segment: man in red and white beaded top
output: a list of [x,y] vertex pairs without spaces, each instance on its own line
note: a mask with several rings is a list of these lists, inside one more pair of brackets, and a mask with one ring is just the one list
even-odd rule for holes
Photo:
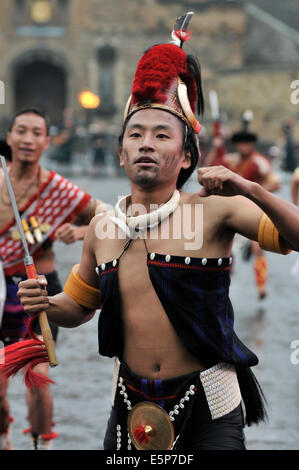
[[[60,240],[67,244],[83,238],[89,222],[94,214],[97,201],[93,201],[91,196],[63,177],[53,171],[49,171],[41,167],[39,163],[40,157],[50,142],[47,117],[37,109],[26,109],[19,112],[14,116],[7,135],[7,142],[11,149],[12,159],[9,165],[9,174],[31,254],[33,256],[37,272],[45,274],[54,294],[62,291],[55,267],[53,244],[54,240]],[[4,269],[6,281],[6,299],[0,329],[0,340],[6,345],[25,339],[27,332],[27,325],[29,317],[25,312],[17,296],[18,282],[26,278],[23,260],[24,254],[2,168],[0,174],[0,255]],[[29,410],[30,429],[36,443],[39,439],[47,446],[55,435],[51,429],[53,404],[49,386],[40,389],[34,388],[27,391],[27,399]],[[9,422],[9,407],[6,396],[7,382],[0,384],[0,434],[3,448],[10,447],[8,436]],[[37,372],[48,376],[48,364],[38,364]],[[56,340],[58,328],[50,324],[54,340]],[[37,320],[34,330],[37,334],[41,334]]]

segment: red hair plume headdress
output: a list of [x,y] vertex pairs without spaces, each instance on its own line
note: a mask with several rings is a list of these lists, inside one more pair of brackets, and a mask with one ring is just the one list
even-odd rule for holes
[[132,92],[125,109],[124,118],[126,120],[139,110],[149,108],[158,108],[172,113],[176,115],[186,123],[196,134],[200,132],[201,126],[195,116],[196,107],[199,114],[204,108],[201,80],[200,66],[195,57],[190,55],[186,55],[182,49],[183,43],[191,38],[191,33],[187,28],[193,13],[194,12],[190,12],[177,19],[172,34],[172,41],[167,44],[160,44],[153,46],[146,51],[138,63],[133,83]]

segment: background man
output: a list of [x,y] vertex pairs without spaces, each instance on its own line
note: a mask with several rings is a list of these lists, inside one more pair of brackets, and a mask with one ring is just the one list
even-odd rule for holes
[[[10,177],[19,210],[26,227],[25,233],[38,272],[46,275],[50,291],[54,294],[62,290],[55,267],[53,243],[56,238],[67,244],[83,238],[89,222],[93,215],[96,202],[87,194],[61,176],[40,166],[39,161],[43,151],[49,146],[48,123],[46,116],[37,109],[26,109],[17,113],[13,119],[7,135],[7,144],[11,147],[12,160],[9,166]],[[0,331],[0,339],[7,345],[24,339],[27,333],[28,316],[24,312],[16,295],[18,282],[26,277],[23,264],[23,251],[2,169],[0,173],[0,256],[3,260],[6,277],[7,295]],[[52,438],[57,435],[51,431],[52,423],[53,405],[49,386],[41,389],[35,388],[27,390],[28,414],[30,428],[36,447],[48,447]],[[0,400],[0,431],[2,447],[11,447],[8,436],[9,422],[9,408],[6,396],[7,384],[2,382]],[[48,375],[48,364],[41,364],[36,368],[39,373]],[[53,336],[56,341],[58,329],[55,325],[51,325]],[[40,334],[39,323],[35,323],[35,333]]]
[[[263,186],[267,190],[272,192],[278,190],[280,186],[279,176],[273,173],[271,162],[255,148],[257,139],[257,135],[247,130],[241,130],[232,135],[231,141],[236,145],[236,152],[225,153],[217,163],[223,165],[232,171],[251,181],[255,182]],[[244,249],[247,253],[248,258],[252,253],[254,257],[254,264],[255,280],[258,292],[259,298],[262,299],[267,295],[266,288],[268,273],[268,266],[266,257],[263,251],[255,241],[251,241]],[[214,165],[211,156],[215,153],[211,152],[209,161],[209,165]]]

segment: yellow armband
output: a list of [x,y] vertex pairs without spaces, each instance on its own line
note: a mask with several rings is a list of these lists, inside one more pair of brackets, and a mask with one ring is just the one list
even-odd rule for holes
[[293,176],[293,180],[298,183],[299,183],[299,167],[297,167],[294,172]]
[[80,305],[88,308],[94,310],[100,308],[100,290],[88,284],[82,280],[78,273],[79,264],[74,265],[64,286],[64,292],[68,295]]
[[285,247],[285,243],[275,226],[269,217],[264,213],[261,218],[259,225],[258,232],[258,242],[261,248],[270,251],[277,253],[283,254],[287,254],[292,251]]

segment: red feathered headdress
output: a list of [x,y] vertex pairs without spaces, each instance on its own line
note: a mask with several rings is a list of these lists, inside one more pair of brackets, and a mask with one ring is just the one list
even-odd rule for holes
[[187,56],[182,49],[183,42],[191,38],[191,33],[186,29],[193,14],[193,11],[183,16],[178,18],[172,34],[173,39],[172,43],[156,45],[147,50],[139,62],[135,74],[131,95],[127,104],[124,117],[127,119],[134,113],[141,109],[150,108],[159,108],[175,114],[197,133],[200,131],[201,127],[195,116],[196,106],[200,113],[203,109],[203,99],[201,87],[200,67],[196,60],[193,56]]

